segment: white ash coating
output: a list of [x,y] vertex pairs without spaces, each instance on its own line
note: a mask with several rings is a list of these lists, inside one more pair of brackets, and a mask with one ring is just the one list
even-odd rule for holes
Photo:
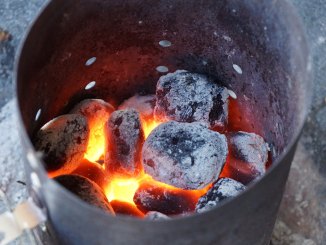
[[138,174],[141,169],[140,155],[142,146],[144,141],[144,135],[139,114],[136,110],[132,109],[125,110],[118,110],[112,113],[105,127],[107,140],[107,147],[105,155],[105,161],[106,169],[110,172],[121,172],[126,173],[132,175]]
[[94,182],[84,177],[77,175],[61,175],[63,176],[56,177],[55,180],[68,190],[74,194],[87,203],[110,213],[114,214],[114,212],[106,197],[104,193],[98,185]]
[[209,189],[207,193],[200,198],[196,206],[196,213],[200,213],[208,211],[219,204],[222,200],[232,197],[236,196],[246,188],[243,184],[239,182],[229,178],[221,178]]
[[154,112],[155,117],[159,120],[164,121],[174,120],[180,122],[201,122],[210,127],[224,127],[227,121],[228,115],[228,100],[229,94],[226,88],[218,85],[211,79],[204,75],[193,73],[183,70],[177,70],[176,72],[161,76],[157,84],[156,91],[157,100]]
[[142,117],[146,119],[147,118],[151,118],[153,117],[154,109],[156,101],[156,96],[154,95],[145,95],[143,96],[138,94],[124,101],[118,108],[118,110],[121,110],[128,109],[132,108],[139,112]]
[[76,105],[74,107],[70,112],[70,113],[75,114],[80,114],[86,117],[88,121],[102,121],[106,122],[112,112],[115,110],[113,106],[103,100],[99,99],[87,99],[80,102]]
[[151,211],[147,213],[145,217],[145,219],[154,221],[159,220],[166,220],[170,219],[170,217],[162,213],[155,211]]
[[226,160],[228,149],[226,137],[223,135],[208,129],[200,123],[182,123],[171,121],[162,124],[155,128],[144,143],[142,151],[142,159],[145,172],[157,180],[176,187],[184,189],[200,189],[217,180],[221,170]]
[[35,144],[34,143],[36,150],[42,152],[42,157],[45,163],[45,166],[48,171],[52,173],[56,172],[65,173],[70,173],[77,168],[79,164],[82,160],[87,147],[89,135],[89,129],[87,120],[84,116],[76,114],[66,114],[58,117],[50,121],[41,128],[36,135]]
[[269,149],[268,145],[261,136],[254,133],[249,133],[241,131],[237,132],[228,134],[228,143],[229,141],[230,152],[234,158],[242,161],[243,162],[248,164],[257,177],[263,175],[266,171],[266,167],[265,165],[268,159],[268,153]]

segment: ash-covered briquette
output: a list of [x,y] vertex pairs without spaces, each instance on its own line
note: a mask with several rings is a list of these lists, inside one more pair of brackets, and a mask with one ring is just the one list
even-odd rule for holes
[[136,175],[142,170],[140,159],[141,150],[144,140],[144,135],[140,119],[138,112],[133,109],[129,109],[125,110],[119,110],[112,113],[105,127],[106,131],[107,143],[107,147],[105,155],[105,161],[106,169],[111,173],[123,173],[132,175]]
[[84,115],[89,121],[102,121],[106,122],[112,112],[115,110],[113,106],[103,100],[99,99],[86,99],[77,104],[70,112],[71,113]]
[[69,114],[60,116],[50,121],[41,128],[38,132],[35,139],[35,149],[42,152],[42,157],[45,163],[45,166],[48,172],[54,174],[66,174],[70,173],[77,168],[80,162],[83,158],[86,150],[89,136],[89,129],[87,121],[84,116],[76,114]]
[[95,183],[84,177],[77,175],[64,175],[57,177],[54,179],[68,190],[76,195],[81,199],[86,202],[101,209],[106,211],[112,214],[114,214],[114,212],[105,195],[98,185]]
[[143,96],[139,95],[136,95],[124,101],[118,108],[119,110],[130,109],[132,108],[139,112],[141,116],[145,119],[149,119],[153,118],[154,109],[156,101],[156,96],[154,95],[147,95]]
[[112,200],[110,203],[115,213],[116,214],[125,215],[142,218],[144,217],[144,214],[136,207],[134,205],[127,202],[125,202],[117,200]]
[[204,126],[198,123],[183,123],[171,121],[162,124],[155,128],[144,143],[142,151],[142,159],[145,172],[157,180],[176,187],[184,189],[200,189],[217,180],[221,170],[225,162],[228,151],[227,141],[225,136],[214,131],[208,129]]
[[231,148],[230,150],[234,157],[245,162],[257,164],[260,169],[260,172],[262,172],[266,169],[264,165],[267,161],[269,148],[267,144],[262,137],[256,134],[239,131],[240,132],[232,133],[228,134],[229,142]]
[[262,176],[266,171],[266,164],[268,160],[268,153],[269,149],[268,145],[261,136],[256,134],[239,131],[239,132],[230,133],[227,135],[229,146],[230,155],[229,160],[226,167],[229,171],[231,175],[230,177],[241,182],[245,184]]
[[201,122],[210,127],[211,128],[224,129],[228,116],[228,99],[229,95],[227,89],[217,84],[210,78],[204,75],[193,73],[183,70],[177,70],[176,72],[167,74],[159,79],[156,89],[156,105],[154,111],[155,118],[161,121],[166,121],[173,120],[181,122]]
[[151,211],[147,213],[145,217],[145,219],[150,220],[154,220],[152,221],[159,220],[166,220],[170,219],[170,217],[162,213],[155,211]]
[[222,200],[232,197],[236,196],[246,188],[243,184],[239,182],[229,178],[221,178],[209,189],[207,193],[200,198],[196,206],[196,211],[197,213],[201,213],[207,211],[208,211],[219,204]]
[[191,193],[193,192],[188,190],[174,189],[154,183],[146,182],[140,185],[135,194],[133,199],[138,209],[145,213],[152,211],[156,211],[162,213],[166,215],[176,215],[186,213],[190,213],[194,211],[197,201],[197,197]]
[[82,176],[94,182],[104,190],[109,185],[111,178],[110,179],[111,176],[107,174],[101,166],[97,163],[91,162],[85,159],[83,159],[79,165],[72,173],[73,174]]

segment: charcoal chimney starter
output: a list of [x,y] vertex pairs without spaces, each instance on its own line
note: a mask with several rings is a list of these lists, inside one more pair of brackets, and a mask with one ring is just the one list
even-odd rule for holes
[[[287,1],[253,0],[209,0],[205,1],[159,0],[155,1],[143,0],[109,1],[93,0],[52,0],[43,9],[33,24],[21,48],[15,74],[19,113],[20,132],[26,158],[26,174],[36,173],[42,184],[36,188],[30,183],[29,189],[36,202],[46,208],[50,225],[58,242],[62,244],[249,244],[269,244],[271,235],[296,145],[309,107],[311,95],[311,62],[303,30],[294,9]],[[163,75],[177,70],[185,70],[209,76],[227,88],[231,97],[229,114],[233,115],[229,122],[233,130],[241,129],[260,135],[269,143],[271,166],[259,181],[250,183],[242,193],[207,212],[171,219],[154,220],[109,215],[77,198],[48,176],[31,142],[40,127],[57,116],[69,112],[76,104],[85,99],[101,99],[117,106],[136,94],[154,94],[157,81]]]

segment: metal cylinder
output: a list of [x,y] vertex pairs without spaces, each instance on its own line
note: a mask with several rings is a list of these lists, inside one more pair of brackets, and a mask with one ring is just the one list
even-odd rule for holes
[[[53,0],[46,5],[32,26],[21,48],[15,75],[20,116],[20,131],[26,157],[26,173],[36,172],[42,185],[37,188],[29,187],[48,211],[49,220],[60,244],[234,244],[268,244],[274,224],[298,138],[304,123],[311,97],[310,71],[311,67],[306,41],[298,18],[292,6],[285,1],[255,0],[208,0],[204,1],[162,0],[153,1],[147,0],[106,1],[94,0]],[[113,217],[83,202],[48,178],[40,160],[34,150],[30,140],[41,125],[56,116],[67,111],[77,102],[85,98],[101,98],[105,100],[120,102],[137,92],[153,92],[157,80],[161,74],[156,70],[161,65],[171,70],[184,69],[211,75],[237,94],[237,104],[244,118],[252,122],[247,130],[262,135],[270,145],[273,163],[264,177],[234,199],[226,201],[221,205],[206,213],[156,222],[125,217]],[[172,43],[167,49],[159,44],[163,39]],[[92,57],[96,57],[95,63],[90,66],[84,64]],[[85,89],[86,85],[93,81],[97,82],[92,89]]]

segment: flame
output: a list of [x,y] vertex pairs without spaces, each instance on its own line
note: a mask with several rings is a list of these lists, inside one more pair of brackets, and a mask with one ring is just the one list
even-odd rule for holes
[[143,129],[145,137],[146,139],[150,133],[158,126],[163,122],[156,120],[152,119],[150,120],[142,120]]
[[[87,149],[84,155],[84,158],[88,160],[88,161],[95,162],[100,159],[104,155],[105,149],[105,134],[104,129],[105,125],[105,121],[101,120],[95,120],[97,119],[89,121],[90,131],[88,144]],[[145,138],[149,137],[148,136],[152,131],[154,129],[163,122],[153,119],[148,119],[146,120],[142,119],[142,122],[144,134]]]
[[121,176],[117,176],[113,178],[105,191],[105,193],[110,203],[113,200],[117,200],[134,204],[133,198],[142,181],[147,178],[148,175],[142,174],[141,176],[137,178],[133,177]]
[[[165,183],[154,180],[151,176],[148,175],[148,178],[142,180],[145,182],[146,181],[150,184],[155,185],[162,188],[169,189],[169,190],[181,193],[182,192],[187,192],[189,196],[190,195],[194,197],[192,198],[198,199],[203,195],[211,188],[212,184],[210,184],[202,189],[189,190],[181,189],[177,187],[172,186]],[[143,183],[142,181],[141,183]]]
[[[117,175],[110,176],[110,182],[106,184],[106,186],[104,189],[105,194],[110,202],[114,200],[118,201],[125,202],[135,205],[133,199],[136,192],[140,186],[145,181],[150,183],[159,187],[166,188],[175,191],[185,191],[155,180],[150,176],[141,171],[141,173],[137,176]],[[106,142],[104,129],[105,123],[103,120],[93,120],[89,122],[90,130],[90,134],[87,149],[84,155],[84,158],[91,162],[95,162],[101,159],[104,155]],[[164,122],[156,120],[153,118],[146,118],[146,119],[142,117],[142,122],[145,139],[157,126]],[[206,192],[208,188],[201,190],[197,190],[189,191],[189,194],[198,199],[202,195]]]
[[135,193],[139,186],[139,181],[136,179],[132,178],[128,178],[124,179],[122,178],[119,178],[112,180],[106,192],[106,195],[109,201],[116,200],[127,202],[133,204],[134,204],[133,199]]
[[[126,176],[117,176],[112,179],[105,191],[105,193],[109,201],[117,200],[129,203],[135,205],[133,198],[137,190],[141,184],[146,182],[159,187],[176,191],[184,192],[185,190],[154,180],[149,174],[142,173],[139,177],[135,178],[131,178]],[[187,190],[188,194],[193,196],[193,198],[197,199],[201,196],[205,194],[211,186],[210,185],[200,190]]]
[[88,144],[87,149],[84,155],[84,158],[92,162],[94,162],[98,160],[104,155],[105,149],[105,141],[104,126],[105,122],[99,121],[92,121],[94,122],[90,122],[90,132]]

